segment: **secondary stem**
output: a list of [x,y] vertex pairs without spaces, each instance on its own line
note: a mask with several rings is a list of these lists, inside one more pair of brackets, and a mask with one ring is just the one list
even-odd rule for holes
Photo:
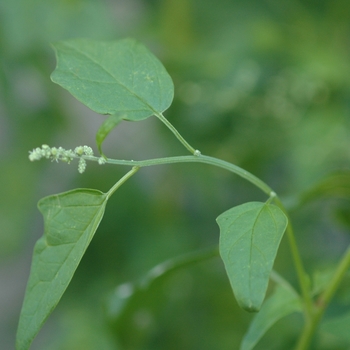
[[311,294],[309,280],[303,265],[299,251],[297,245],[292,225],[288,215],[282,203],[278,197],[276,197],[276,201],[280,208],[284,211],[288,218],[288,225],[286,231],[295,267],[297,273],[298,279],[302,294],[305,307],[304,313],[305,323],[304,331],[296,348],[296,350],[304,350],[308,348],[305,342],[308,339],[314,334],[316,327],[313,323],[314,317],[314,309],[315,309]]
[[179,141],[183,144],[185,148],[191,152],[193,154],[195,154],[196,150],[187,142],[172,124],[164,117],[162,113],[155,113],[156,117],[162,121],[172,132]]
[[307,316],[308,318],[312,314],[313,308],[313,302],[311,296],[309,285],[309,279],[307,274],[305,271],[299,252],[296,242],[293,230],[289,220],[288,226],[286,231],[295,266],[297,273],[302,295],[304,300]]
[[114,185],[113,186],[108,192],[108,198],[123,184],[132,176],[139,170],[139,167],[135,166],[127,173]]
[[307,350],[312,340],[314,334],[319,323],[320,322],[329,303],[344,277],[346,273],[350,266],[350,246],[344,254],[334,274],[332,279],[325,290],[316,301],[315,306],[315,310],[311,316],[311,318],[307,319],[304,329],[300,337],[297,345],[296,350]]
[[299,251],[297,245],[292,225],[289,216],[282,203],[278,197],[275,198],[276,202],[283,211],[288,218],[288,225],[286,231],[290,247],[300,286],[305,305],[307,317],[311,315],[313,311],[313,302],[311,296],[308,277],[303,265]]

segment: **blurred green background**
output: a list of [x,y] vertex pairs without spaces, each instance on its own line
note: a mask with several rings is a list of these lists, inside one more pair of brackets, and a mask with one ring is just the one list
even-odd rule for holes
[[[260,177],[280,194],[288,205],[296,196],[333,171],[350,169],[350,2],[346,0],[279,0],[216,0],[102,0],[12,0],[0,2],[0,257],[0,349],[13,349],[16,328],[29,270],[33,245],[43,232],[42,218],[36,207],[37,201],[44,196],[79,187],[90,187],[106,191],[126,172],[126,168],[88,164],[87,172],[80,176],[74,163],[70,165],[45,162],[29,163],[28,151],[44,143],[69,148],[84,144],[94,146],[94,135],[103,118],[84,107],[48,78],[56,65],[50,42],[76,37],[86,37],[106,40],[133,37],[144,43],[164,64],[175,82],[175,99],[166,116],[192,145],[203,153],[233,162]],[[140,297],[119,321],[111,320],[109,306],[118,285],[137,279],[158,263],[185,253],[214,246],[218,243],[219,231],[214,218],[230,207],[251,200],[264,200],[264,196],[251,185],[229,173],[203,165],[184,164],[143,169],[117,192],[109,202],[105,216],[66,293],[33,344],[32,349],[44,350],[103,349],[189,349],[193,350],[236,349],[253,316],[239,309],[234,299],[221,260],[215,258],[174,273]],[[309,272],[335,263],[349,242],[350,210],[349,199],[341,198],[317,201],[292,212],[298,241]],[[137,123],[124,122],[109,136],[104,149],[109,158],[142,159],[187,153],[165,127],[154,118]],[[300,328],[300,317],[292,315],[273,328],[256,349],[290,349]],[[287,242],[283,240],[275,268],[295,284]],[[349,349],[349,341],[321,332],[314,349]],[[339,293],[331,313],[335,314],[349,305],[348,292]]]

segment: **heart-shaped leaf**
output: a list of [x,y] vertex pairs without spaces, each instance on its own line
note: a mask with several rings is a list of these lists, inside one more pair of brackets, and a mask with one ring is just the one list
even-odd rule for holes
[[[172,80],[162,64],[146,47],[132,39],[125,39],[117,41],[105,42],[83,39],[74,39],[54,44],[57,60],[57,66],[51,76],[52,81],[60,85],[67,90],[80,101],[93,110],[101,114],[122,115],[124,120],[137,121],[147,118],[152,115],[161,113],[169,107],[173,99],[174,89]],[[111,128],[101,128],[97,142],[102,142]],[[98,144],[99,149],[102,144]]]
[[47,318],[59,301],[71,280],[80,261],[96,231],[103,216],[108,195],[96,190],[86,189],[79,189],[43,198],[38,205],[40,210],[44,217],[45,231],[43,237],[38,240],[35,246],[31,270],[20,318],[17,334],[17,350],[23,350],[27,349]]
[[251,202],[232,208],[220,215],[217,219],[220,229],[220,254],[224,263],[231,285],[238,303],[244,309],[248,311],[258,311],[260,308],[265,296],[270,275],[280,242],[287,225],[287,219],[284,213],[276,206],[267,203],[255,202]]

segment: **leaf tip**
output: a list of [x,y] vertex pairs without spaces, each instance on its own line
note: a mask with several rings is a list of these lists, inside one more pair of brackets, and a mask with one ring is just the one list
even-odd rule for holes
[[255,313],[259,312],[263,303],[263,299],[259,298],[259,299],[251,297],[245,297],[237,298],[237,295],[236,298],[236,299],[240,307],[244,310],[250,313]]
[[256,313],[260,311],[261,306],[259,304],[259,306],[251,304],[243,304],[245,305],[240,305],[242,308],[243,309],[248,312],[252,313]]

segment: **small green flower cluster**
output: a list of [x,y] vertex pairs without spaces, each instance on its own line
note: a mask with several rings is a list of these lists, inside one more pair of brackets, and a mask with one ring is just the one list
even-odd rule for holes
[[[81,174],[85,171],[86,167],[86,161],[82,156],[93,156],[93,151],[91,147],[87,146],[79,146],[72,150],[71,149],[67,150],[61,147],[55,148],[57,147],[50,147],[44,143],[41,148],[39,147],[29,152],[29,157],[30,161],[40,160],[42,158],[50,159],[53,161],[61,161],[69,163],[75,158],[79,158],[78,170]],[[105,161],[102,157],[103,161],[98,160],[98,164],[104,164]]]

